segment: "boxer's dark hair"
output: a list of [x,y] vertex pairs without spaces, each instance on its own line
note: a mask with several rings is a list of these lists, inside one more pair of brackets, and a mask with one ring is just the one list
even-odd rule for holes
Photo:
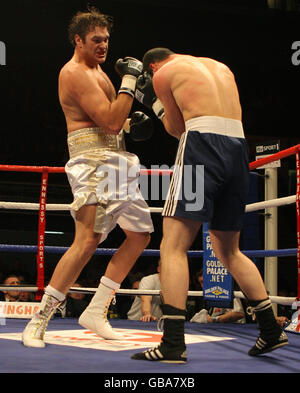
[[144,70],[152,74],[152,71],[150,67],[150,64],[155,62],[159,62],[164,60],[174,53],[174,52],[167,48],[163,48],[157,47],[159,48],[154,48],[147,51],[144,56],[143,58],[143,62]]
[[75,42],[74,38],[77,33],[85,43],[85,38],[88,33],[98,26],[107,28],[108,32],[111,32],[113,25],[113,19],[111,16],[103,14],[99,10],[94,7],[89,7],[87,12],[83,12],[79,11],[72,18],[68,28],[68,34],[69,40],[73,47],[75,47]]

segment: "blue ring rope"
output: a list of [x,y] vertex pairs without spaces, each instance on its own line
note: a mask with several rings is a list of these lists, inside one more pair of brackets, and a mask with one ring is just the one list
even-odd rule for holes
[[[249,257],[274,257],[293,256],[297,255],[297,248],[290,248],[292,249],[270,250],[247,250],[242,252]],[[16,252],[33,253],[37,253],[38,249],[38,246],[28,245],[20,245],[0,244],[0,252]],[[65,253],[68,249],[68,247],[46,246],[44,248],[45,253],[52,254],[61,254]],[[112,248],[97,248],[94,255],[112,255],[118,250]],[[147,249],[142,252],[141,256],[160,256],[160,251],[153,249]],[[203,257],[203,251],[195,251],[191,250],[187,253],[189,258]]]

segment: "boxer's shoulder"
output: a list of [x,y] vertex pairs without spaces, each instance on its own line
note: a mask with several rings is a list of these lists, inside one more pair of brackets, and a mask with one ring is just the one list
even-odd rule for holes
[[88,70],[86,66],[84,64],[75,62],[71,60],[65,64],[62,68],[60,72],[59,77],[66,80],[72,79],[76,79],[81,77],[85,74],[87,74]]
[[86,90],[86,87],[92,85],[90,84],[95,84],[94,77],[90,73],[86,66],[82,64],[70,61],[71,62],[66,63],[64,67],[61,70],[59,76],[59,82],[60,88],[74,93],[78,92],[82,93],[82,91]]

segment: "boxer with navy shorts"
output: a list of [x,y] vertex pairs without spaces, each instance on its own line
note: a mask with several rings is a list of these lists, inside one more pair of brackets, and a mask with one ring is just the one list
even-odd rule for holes
[[259,272],[254,263],[239,250],[239,240],[248,189],[248,151],[242,124],[242,113],[238,90],[233,73],[227,66],[213,59],[177,54],[166,48],[155,48],[146,52],[143,59],[144,71],[137,81],[136,99],[154,112],[162,121],[166,131],[179,140],[177,155],[173,174],[163,211],[163,237],[160,248],[161,256],[162,309],[164,322],[164,332],[161,345],[131,356],[137,360],[159,361],[178,363],[186,363],[187,357],[184,335],[185,310],[189,283],[189,274],[187,254],[203,222],[209,222],[209,233],[214,253],[219,260],[230,272],[247,298],[249,304],[253,309],[260,330],[260,334],[255,344],[248,352],[250,356],[256,356],[276,349],[288,344],[287,336],[276,322],[271,303]]
[[[175,190],[173,186],[176,176],[174,175],[162,216],[175,216],[208,223],[210,229],[226,231],[236,231],[241,230],[248,189],[249,178],[248,149],[244,135],[242,123],[236,120],[210,116],[197,117],[186,122],[186,131],[181,137],[175,164],[175,173],[180,171]],[[188,192],[184,190],[184,169],[190,166],[204,166],[203,190],[203,208],[199,210],[186,209],[192,202],[185,197]],[[199,180],[195,175],[200,172],[193,170],[191,180],[194,185]],[[181,188],[180,199],[176,199],[176,193]],[[237,167],[236,162],[241,163]]]

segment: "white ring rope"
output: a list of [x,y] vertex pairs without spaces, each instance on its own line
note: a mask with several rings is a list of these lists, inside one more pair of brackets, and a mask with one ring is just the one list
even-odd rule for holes
[[[123,295],[132,295],[139,296],[144,295],[159,296],[162,292],[159,290],[151,290],[127,289],[120,289],[116,291],[116,294]],[[38,287],[34,286],[16,286],[0,285],[0,291],[9,291],[32,292],[37,292]],[[291,297],[269,296],[272,303],[287,306],[292,306],[297,300],[297,298]],[[73,293],[94,294],[98,288],[85,288],[71,287],[68,293]],[[200,297],[203,296],[203,291],[188,291],[188,296]],[[239,298],[245,299],[244,294],[240,291],[234,291],[234,297]]]
[[[296,195],[291,195],[293,196],[284,197],[265,201],[253,203],[246,206],[246,212],[251,212],[268,208],[273,207],[277,207],[292,204],[296,202]],[[39,203],[8,202],[0,201],[0,209],[4,209],[29,210],[39,210]],[[51,211],[67,211],[71,209],[69,204],[46,204],[46,210]],[[161,213],[163,208],[158,208],[150,207],[150,211],[153,213]]]

